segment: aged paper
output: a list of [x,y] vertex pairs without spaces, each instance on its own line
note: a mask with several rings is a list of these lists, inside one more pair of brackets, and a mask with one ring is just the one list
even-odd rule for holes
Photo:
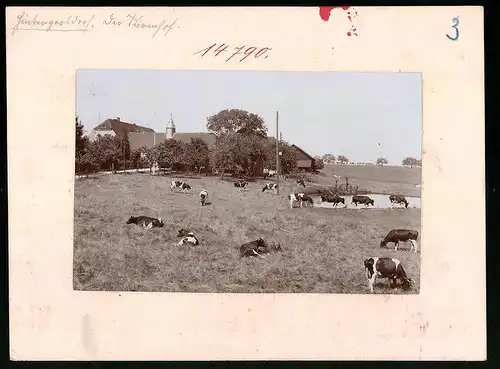
[[[343,359],[422,360],[484,360],[486,356],[486,319],[485,268],[483,8],[479,7],[357,7],[348,17],[346,9],[278,8],[9,8],[6,15],[8,112],[10,345],[12,360],[202,360],[283,359],[339,360]],[[75,80],[77,69],[144,69],[422,72],[423,83],[422,254],[420,294],[407,296],[291,294],[210,294],[89,292],[73,291],[72,277],[73,237]],[[232,59],[198,52],[215,43],[224,43],[232,47],[251,46],[267,51],[263,56]]]

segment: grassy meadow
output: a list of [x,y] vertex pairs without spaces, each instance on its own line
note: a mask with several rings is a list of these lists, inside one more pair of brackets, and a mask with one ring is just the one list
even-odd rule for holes
[[[279,293],[369,293],[368,285],[363,268],[363,260],[371,256],[386,256],[398,258],[416,284],[412,293],[418,293],[420,284],[420,253],[409,252],[409,244],[402,243],[398,251],[379,248],[380,241],[391,228],[408,228],[420,231],[420,209],[381,209],[359,210],[314,208],[310,207],[289,209],[286,195],[297,188],[293,182],[282,182],[279,196],[261,191],[265,181],[251,182],[246,190],[238,191],[231,182],[204,176],[186,180],[194,189],[186,193],[172,193],[169,188],[172,178],[167,176],[152,176],[146,173],[100,175],[93,178],[84,178],[75,180],[74,277],[74,289],[93,291],[140,291],[252,293],[256,292]],[[420,168],[327,165],[321,175],[315,176],[319,183],[332,184],[333,174],[349,177],[349,181],[374,192],[395,191],[410,196],[420,196],[420,190],[413,185],[420,182]],[[272,253],[264,258],[239,258],[239,245],[263,236],[268,242],[280,242],[283,249],[282,253]],[[131,215],[161,216],[165,224],[164,228],[145,230],[138,226],[124,224]],[[201,243],[197,246],[186,245],[178,246],[177,230],[181,228],[188,228],[194,231]],[[375,293],[401,293],[399,289],[391,291],[385,278],[375,284]],[[211,204],[204,207],[200,206],[198,194],[203,187],[208,190]]]

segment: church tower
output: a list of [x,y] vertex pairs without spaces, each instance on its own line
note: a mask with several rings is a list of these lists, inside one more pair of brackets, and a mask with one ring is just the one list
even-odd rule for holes
[[175,124],[173,119],[172,114],[170,114],[170,118],[166,126],[166,139],[168,139],[172,138],[176,131],[176,129]]

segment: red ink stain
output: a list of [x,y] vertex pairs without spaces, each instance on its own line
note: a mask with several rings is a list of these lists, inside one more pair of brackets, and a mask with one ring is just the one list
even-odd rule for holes
[[344,10],[347,10],[351,7],[349,6],[320,6],[319,9],[319,14],[322,20],[327,21],[329,20],[331,13],[331,11],[337,8],[340,8]]

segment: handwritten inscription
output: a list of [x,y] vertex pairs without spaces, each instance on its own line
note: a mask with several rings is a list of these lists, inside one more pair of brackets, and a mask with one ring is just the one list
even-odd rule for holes
[[458,27],[459,23],[459,16],[457,16],[452,19],[453,22],[452,27],[455,31],[455,36],[453,37],[447,34],[445,35],[449,38],[448,39],[455,41],[458,40],[459,36],[459,31]]
[[90,31],[94,26],[95,15],[85,18],[83,18],[77,15],[70,15],[64,18],[58,19],[42,19],[37,13],[31,18],[25,11],[17,15],[16,24],[11,29],[12,35],[19,31],[34,31],[51,32],[55,31],[64,32],[72,32],[70,31],[85,32]]
[[32,16],[25,12],[23,12],[17,15],[16,22],[11,31],[13,35],[17,32],[22,31],[28,31],[51,32],[57,31],[62,32],[88,32],[98,26],[104,27],[117,28],[122,27],[137,30],[149,30],[153,38],[159,34],[165,36],[175,28],[180,28],[177,24],[178,18],[171,22],[169,22],[165,19],[156,22],[146,20],[142,15],[136,14],[129,14],[125,17],[121,18],[112,13],[103,20],[98,20],[95,15],[84,17],[79,15],[71,14],[57,19],[51,18],[44,18],[38,14]]
[[120,27],[124,26],[129,28],[140,29],[148,29],[153,31],[152,35],[153,39],[157,34],[161,32],[165,36],[175,27],[179,28],[179,26],[176,26],[178,19],[175,19],[172,23],[168,23],[165,19],[161,21],[156,23],[152,23],[145,20],[142,15],[134,14],[129,14],[123,19],[118,19],[112,12],[108,18],[102,21],[102,24],[106,26],[116,27]]
[[[231,54],[225,61],[228,61],[237,55],[242,55],[242,57],[239,61],[241,62],[252,55],[254,56],[254,59],[260,58],[262,56],[267,59],[268,55],[264,55],[272,48],[264,47],[258,50],[258,47],[252,46],[242,45],[244,46],[235,47],[234,50],[237,50]],[[217,56],[223,52],[233,52],[228,50],[229,45],[224,44],[224,43],[215,48],[217,46],[216,42],[208,47],[192,54],[194,55],[201,54],[201,58],[211,51],[213,51],[215,56]]]

